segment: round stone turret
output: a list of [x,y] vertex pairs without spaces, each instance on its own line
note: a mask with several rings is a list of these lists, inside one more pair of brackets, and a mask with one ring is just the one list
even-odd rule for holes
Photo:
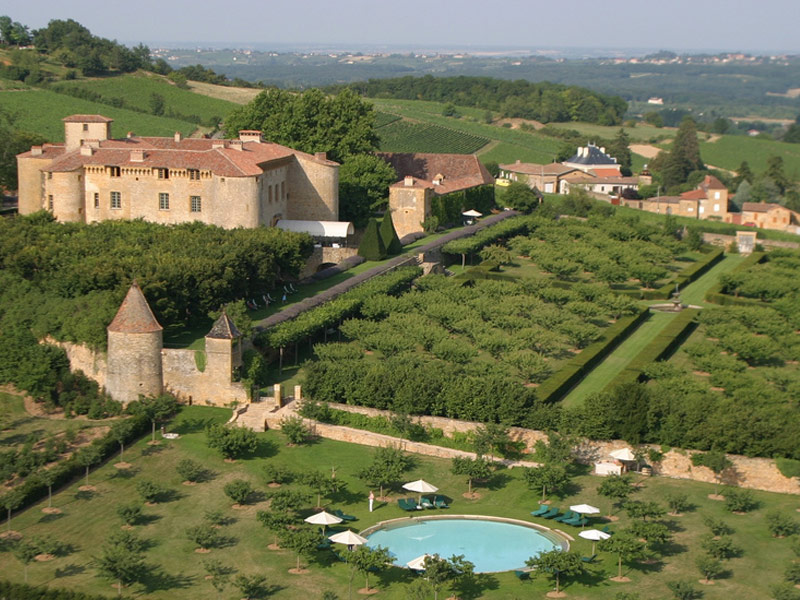
[[107,327],[108,339],[108,365],[106,381],[106,390],[115,400],[125,403],[138,400],[140,396],[150,396],[162,394],[163,389],[162,366],[163,330],[153,314],[138,284],[134,281],[111,324]]

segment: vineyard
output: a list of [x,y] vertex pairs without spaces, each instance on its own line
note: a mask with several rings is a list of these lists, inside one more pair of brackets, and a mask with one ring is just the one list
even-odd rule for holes
[[380,140],[380,150],[388,152],[418,152],[441,153],[470,154],[475,152],[488,143],[490,139],[431,124],[413,123],[406,121],[396,120],[377,129]]
[[375,129],[378,129],[401,119],[401,116],[385,112],[377,111],[375,113],[375,120],[374,125]]

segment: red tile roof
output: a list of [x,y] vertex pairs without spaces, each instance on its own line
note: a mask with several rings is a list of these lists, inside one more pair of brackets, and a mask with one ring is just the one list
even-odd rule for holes
[[498,166],[501,170],[530,175],[562,175],[574,171],[579,170],[574,167],[569,167],[559,163],[542,164],[528,163],[520,163],[503,164]]
[[152,312],[138,284],[134,280],[115,317],[108,327],[108,331],[123,333],[151,333],[163,330]]
[[63,122],[92,123],[104,123],[113,122],[113,119],[101,115],[93,114],[94,115],[87,114],[85,115],[77,114],[68,116],[62,119]]
[[689,191],[680,194],[681,199],[692,200],[702,200],[707,198],[707,192],[702,189],[697,189]]
[[591,171],[598,177],[621,177],[621,172],[619,168],[596,168]]
[[441,184],[433,186],[435,193],[441,195],[483,185],[494,183],[494,179],[475,155],[450,154],[402,153],[377,153],[377,155],[391,165],[402,179],[409,175],[427,182],[432,182],[437,175],[444,175]]
[[780,204],[774,203],[765,203],[743,202],[741,210],[743,212],[754,212],[765,213],[774,210],[784,208]]

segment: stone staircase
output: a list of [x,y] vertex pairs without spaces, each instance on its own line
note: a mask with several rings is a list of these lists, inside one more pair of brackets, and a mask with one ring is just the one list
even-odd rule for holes
[[272,397],[263,397],[257,402],[250,403],[241,409],[234,423],[240,427],[245,427],[257,432],[263,432],[269,429],[274,429],[279,428],[279,423],[284,417],[295,415],[295,404],[291,398],[284,400],[284,406],[280,408]]

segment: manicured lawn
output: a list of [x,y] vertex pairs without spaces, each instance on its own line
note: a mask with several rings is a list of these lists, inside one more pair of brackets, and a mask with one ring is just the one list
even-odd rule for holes
[[[142,440],[126,451],[126,459],[134,465],[132,478],[120,476],[110,461],[92,473],[91,482],[98,490],[89,498],[79,496],[76,483],[56,493],[53,504],[64,511],[60,517],[44,516],[37,505],[13,518],[12,527],[26,536],[51,536],[73,547],[69,555],[29,566],[30,583],[115,595],[110,582],[97,577],[92,562],[107,536],[121,525],[115,507],[136,499],[135,484],[140,479],[153,479],[175,491],[173,500],[143,509],[148,521],[136,527],[136,532],[151,543],[145,559],[157,568],[142,582],[125,591],[133,597],[176,600],[214,597],[210,584],[204,580],[202,560],[209,557],[235,567],[240,574],[263,574],[275,590],[272,598],[286,599],[320,598],[324,591],[333,591],[341,598],[348,598],[348,569],[325,552],[317,553],[305,575],[288,574],[296,559],[292,552],[268,550],[273,536],[258,523],[254,514],[267,506],[263,499],[241,510],[233,510],[221,487],[233,478],[248,478],[260,491],[269,491],[257,475],[262,465],[270,461],[283,464],[296,471],[336,469],[336,477],[347,485],[329,504],[359,517],[353,526],[358,531],[378,521],[405,516],[393,501],[368,513],[366,497],[369,490],[354,474],[369,462],[371,449],[322,439],[308,446],[287,447],[280,432],[261,433],[258,455],[230,464],[205,447],[203,428],[207,423],[227,420],[229,410],[188,406],[167,429],[181,434],[181,438],[153,449]],[[607,580],[616,570],[615,557],[602,554],[589,575],[565,588],[570,598],[612,600],[618,591],[637,592],[642,600],[662,600],[667,597],[666,580],[700,578],[693,563],[700,554],[699,539],[707,532],[701,521],[706,514],[723,519],[735,528],[734,541],[743,548],[743,555],[725,563],[729,574],[715,585],[704,587],[706,600],[765,598],[768,587],[780,581],[785,564],[790,560],[790,539],[772,539],[765,528],[764,515],[771,508],[793,515],[800,501],[797,497],[765,493],[754,493],[762,507],[748,515],[725,514],[723,504],[706,498],[713,486],[691,482],[655,478],[645,479],[636,499],[664,502],[665,495],[678,491],[688,494],[695,508],[681,517],[667,518],[674,537],[657,561],[624,569],[632,582],[620,585]],[[409,481],[421,477],[436,484],[453,502],[449,513],[497,515],[535,521],[528,513],[537,506],[536,495],[525,487],[519,470],[498,471],[476,501],[462,498],[467,483],[450,474],[450,461],[414,456],[414,469],[406,474]],[[544,579],[521,583],[510,573],[485,574],[467,597],[497,599],[542,597],[550,587]],[[184,529],[199,523],[207,509],[219,509],[234,520],[220,532],[229,539],[228,545],[205,555],[195,554]],[[582,501],[608,510],[608,501],[595,495],[599,478],[580,474],[566,497],[552,499],[561,509]],[[406,585],[415,578],[407,570],[393,569],[373,580],[381,591],[379,597],[395,600],[406,599]],[[178,461],[188,457],[200,462],[214,473],[211,480],[191,487],[183,486],[174,468]],[[9,552],[0,552],[0,567],[5,578],[22,581],[22,567]],[[572,548],[587,555],[591,544],[578,538]],[[238,599],[241,595],[229,588],[222,597]],[[623,513],[613,529],[626,525],[628,519]],[[363,587],[363,577],[355,575],[354,588]],[[564,526],[573,536],[578,531]]]

